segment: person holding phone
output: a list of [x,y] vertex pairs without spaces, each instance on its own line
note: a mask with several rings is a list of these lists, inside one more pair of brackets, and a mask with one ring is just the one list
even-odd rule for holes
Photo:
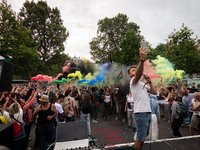
[[[139,65],[138,67],[134,66],[132,66],[128,69],[128,73],[131,79],[130,84],[130,89],[133,96],[134,102],[134,110],[136,123],[137,129],[137,133],[136,140],[133,147],[137,150],[141,150],[143,146],[144,142],[149,134],[149,128],[151,120],[151,108],[148,93],[155,95],[157,94],[157,91],[153,84],[151,84],[151,80],[148,75],[143,74],[144,64],[145,59],[148,52],[148,48],[147,50],[146,47],[139,49],[140,59]],[[142,76],[143,76],[146,82],[146,83],[139,81]]]

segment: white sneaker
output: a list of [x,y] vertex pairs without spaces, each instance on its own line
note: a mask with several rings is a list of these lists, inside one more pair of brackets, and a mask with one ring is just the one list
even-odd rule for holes
[[32,150],[30,149],[32,148],[28,147],[24,150]]
[[96,121],[95,119],[91,121],[94,123],[97,123],[99,121]]
[[191,123],[189,122],[185,122],[185,125],[189,125]]

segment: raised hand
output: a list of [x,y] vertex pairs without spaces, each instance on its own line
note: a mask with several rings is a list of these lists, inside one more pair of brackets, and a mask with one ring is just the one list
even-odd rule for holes
[[148,54],[149,49],[146,49],[146,47],[142,48],[141,47],[139,51],[140,55],[140,59],[142,60],[145,60],[146,58],[147,52]]

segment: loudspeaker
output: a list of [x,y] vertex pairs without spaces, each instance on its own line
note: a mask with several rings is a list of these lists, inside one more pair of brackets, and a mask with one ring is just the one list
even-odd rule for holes
[[[11,149],[13,149],[13,123],[8,123],[6,124],[0,124],[0,146],[3,145]],[[0,148],[1,150],[1,146]]]
[[0,60],[0,91],[10,91],[11,89],[11,85],[14,68],[14,65],[4,60]]
[[87,122],[85,121],[83,122],[74,122],[60,123],[57,125],[57,129],[56,142],[63,142],[77,140],[86,139],[88,138],[87,129]]

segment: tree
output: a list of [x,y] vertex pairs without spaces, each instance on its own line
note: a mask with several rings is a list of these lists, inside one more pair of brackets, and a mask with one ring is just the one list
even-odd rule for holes
[[60,12],[57,7],[51,9],[48,5],[47,7],[47,2],[42,1],[38,1],[38,3],[37,3],[26,1],[23,5],[23,6],[18,16],[22,26],[26,27],[30,30],[32,34],[32,38],[34,39],[35,43],[38,47],[38,51],[43,62],[46,62],[51,56],[64,51],[64,43],[69,35],[69,33],[65,27],[63,26],[63,22],[61,18]]
[[116,61],[114,62],[120,63],[124,65],[133,65],[131,64],[139,62],[140,58],[139,55],[139,51],[138,51],[140,47],[140,40],[135,33],[135,31],[134,30],[130,30],[129,32],[128,30],[126,37],[122,42],[120,46],[120,48],[121,50],[116,49],[116,50],[113,55],[114,55],[113,58]]
[[156,59],[156,56],[159,55],[163,57],[165,57],[166,51],[166,45],[161,43],[159,43],[155,49],[151,48],[150,47],[150,51],[147,56],[147,59],[153,60]]
[[166,54],[165,56],[175,65],[176,69],[186,70],[186,73],[196,73],[200,72],[199,63],[200,57],[199,52],[196,47],[195,45],[196,41],[196,38],[191,38],[192,34],[194,34],[191,29],[190,29],[186,26],[183,23],[182,26],[180,30],[178,31],[174,30],[168,37],[166,47],[167,49]]
[[92,59],[96,61],[97,62],[103,63],[106,62],[115,62],[118,60],[119,60],[117,55],[115,58],[115,51],[121,51],[123,46],[121,48],[121,44],[126,38],[127,33],[131,31],[129,30],[133,30],[136,36],[140,38],[140,33],[139,26],[135,23],[132,22],[128,23],[128,19],[127,15],[118,13],[118,15],[112,18],[105,17],[104,19],[98,21],[98,24],[97,37],[94,37],[90,43],[90,54],[92,55]]
[[32,73],[35,72],[40,62],[39,55],[37,52],[37,47],[34,46],[34,42],[31,37],[31,32],[27,29],[23,27],[21,27],[17,19],[16,20],[16,15],[11,8],[11,5],[8,5],[6,1],[4,0],[0,4],[0,53],[3,54],[9,55],[13,57],[12,63],[15,65],[14,70],[14,74],[22,77],[22,78],[31,76]]
[[61,53],[57,53],[51,57],[47,62],[47,63],[49,67],[47,71],[45,72],[49,75],[55,76],[59,73],[60,73],[64,72],[62,71],[62,67],[63,67],[66,60],[70,60],[70,57],[63,53],[59,54]]

